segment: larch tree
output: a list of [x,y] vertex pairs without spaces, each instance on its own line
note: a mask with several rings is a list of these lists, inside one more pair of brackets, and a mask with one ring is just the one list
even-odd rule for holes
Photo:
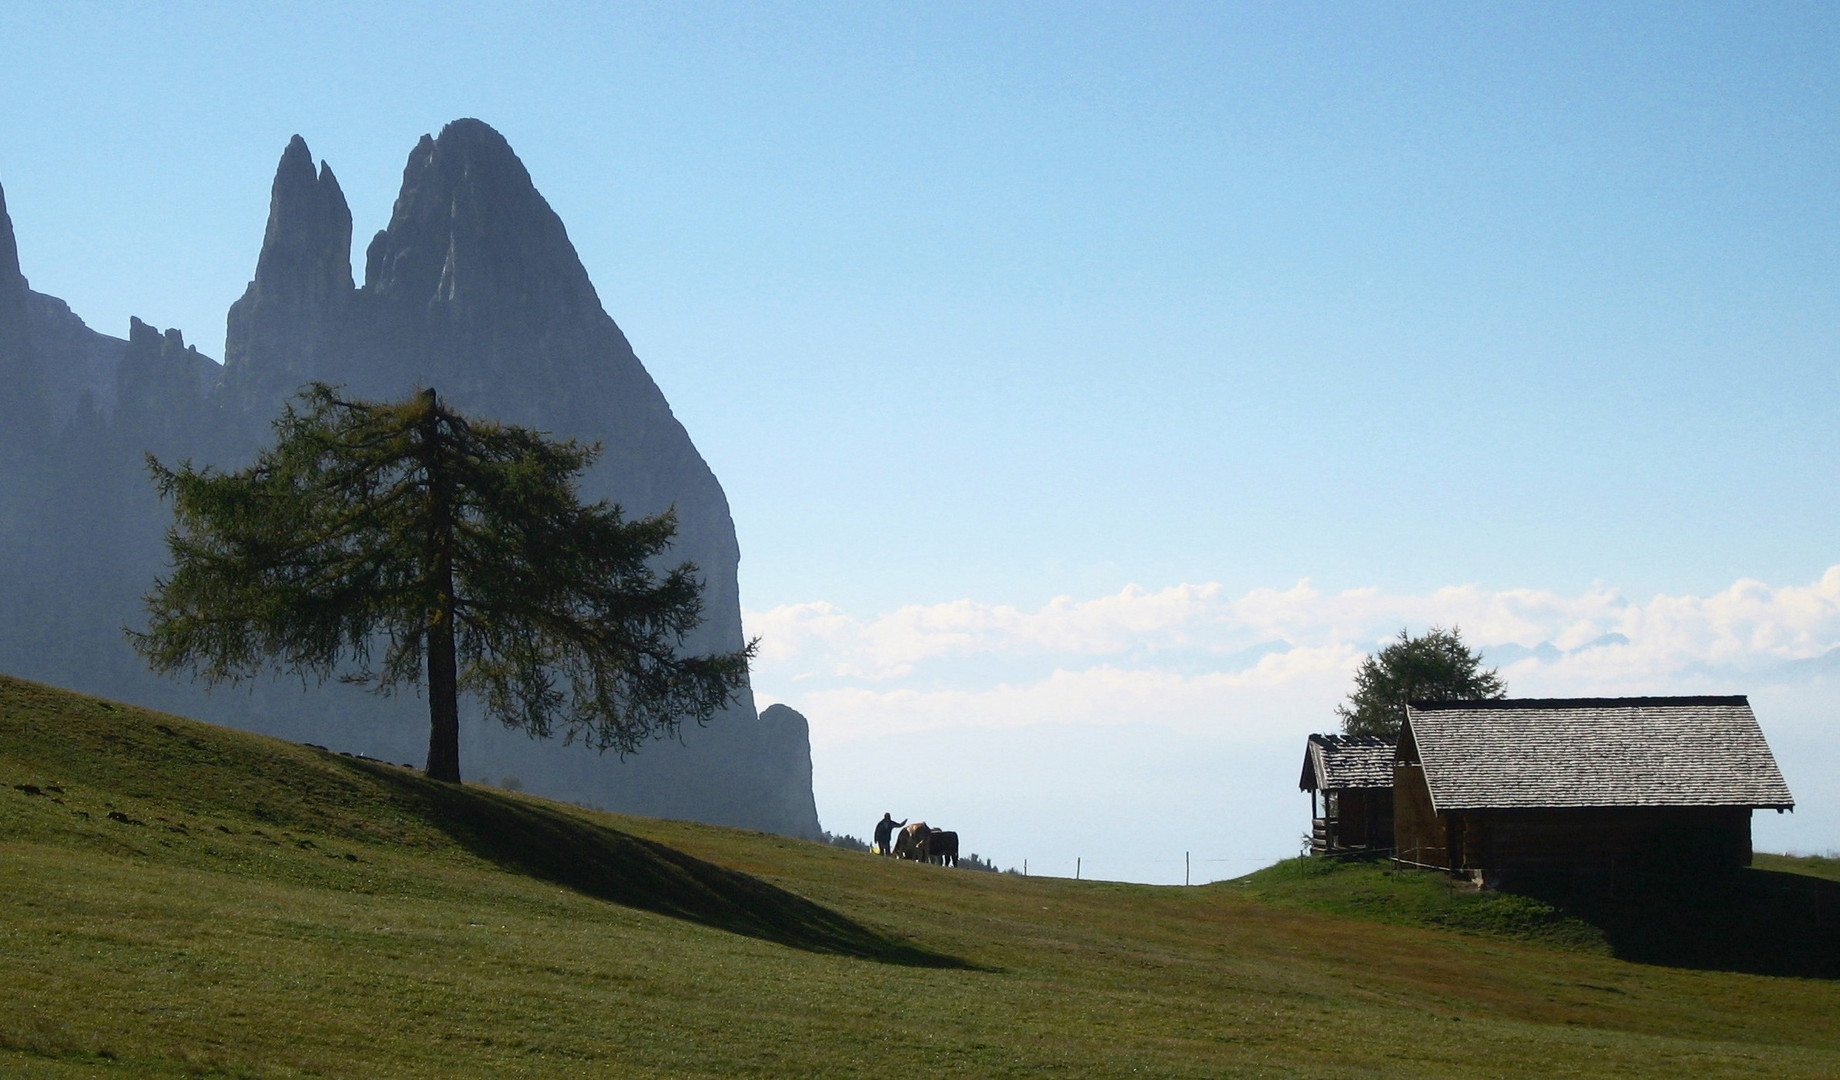
[[684,655],[685,638],[702,620],[702,587],[692,563],[659,574],[652,565],[676,535],[673,513],[627,521],[616,504],[582,502],[575,482],[601,451],[521,427],[469,419],[441,405],[432,388],[393,404],[343,399],[333,387],[312,383],[274,421],[275,443],[244,470],[228,472],[148,461],[156,486],[175,512],[167,538],[171,568],[146,598],[149,626],[129,636],[153,669],[168,673],[187,671],[208,683],[242,679],[271,668],[323,681],[334,676],[387,692],[403,684],[426,688],[430,719],[428,776],[459,783],[459,697],[468,693],[491,718],[540,738],[556,734],[625,755],[652,737],[674,734],[685,719],[705,722],[743,688],[754,645],[726,654]]
[[1505,683],[1495,669],[1482,669],[1480,655],[1465,647],[1458,627],[1447,631],[1435,626],[1422,636],[1413,638],[1402,628],[1397,639],[1362,661],[1355,674],[1355,687],[1345,704],[1336,708],[1346,734],[1396,736],[1405,720],[1407,703],[1415,701],[1476,700],[1505,698]]

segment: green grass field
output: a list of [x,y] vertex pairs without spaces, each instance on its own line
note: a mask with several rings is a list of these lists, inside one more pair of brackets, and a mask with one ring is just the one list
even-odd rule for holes
[[[1788,961],[1761,947],[1632,963],[1626,929],[1576,898],[1469,894],[1436,876],[1290,862],[1238,881],[1188,889],[1025,878],[907,864],[765,834],[591,812],[485,787],[447,788],[403,770],[0,677],[0,1074],[26,1076],[658,1076],[1832,1077],[1840,1074],[1840,980],[1754,973]],[[1840,913],[1819,911],[1837,888],[1833,861],[1773,859],[1755,873],[1773,889],[1779,876],[1817,891],[1781,893],[1813,932],[1809,950],[1831,949]]]

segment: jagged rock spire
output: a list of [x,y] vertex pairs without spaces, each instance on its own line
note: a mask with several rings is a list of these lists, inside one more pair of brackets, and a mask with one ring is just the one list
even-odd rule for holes
[[[599,299],[562,223],[503,136],[479,120],[463,119],[420,141],[410,153],[390,221],[368,248],[363,289],[353,288],[350,265],[351,216],[336,180],[298,137],[289,142],[275,173],[268,224],[252,282],[230,312],[223,387],[206,400],[213,423],[224,426],[219,460],[239,460],[268,440],[267,424],[283,399],[311,379],[339,384],[353,397],[400,400],[420,387],[439,386],[443,405],[603,446],[601,463],[581,481],[584,497],[616,501],[632,516],[675,510],[679,533],[671,556],[694,562],[704,583],[705,621],[684,644],[694,652],[742,648],[735,531],[722,488]],[[462,734],[494,772],[541,778],[532,789],[633,812],[682,816],[806,835],[818,833],[805,726],[776,713],[774,723],[762,723],[747,695],[678,747],[649,750],[623,766],[489,727]],[[138,328],[124,378],[159,382],[194,365],[179,339],[157,342],[151,328]],[[275,727],[311,731],[308,706],[277,705]],[[320,723],[358,739],[360,727],[336,706]],[[246,724],[245,705],[206,714]],[[147,580],[158,569],[151,555],[134,571]]]
[[560,218],[538,191],[527,169],[501,134],[476,118],[448,123],[436,137],[424,136],[409,155],[390,221],[369,246],[362,297],[373,326],[392,328],[392,349],[353,379],[354,385],[399,386],[439,382],[448,396],[464,405],[488,402],[500,418],[607,441],[611,453],[622,434],[607,430],[615,415],[629,418],[613,425],[626,433],[676,426],[663,399],[600,301]]
[[25,354],[28,284],[20,269],[14,230],[6,205],[4,188],[0,186],[0,365]]
[[409,156],[400,193],[387,229],[380,233],[367,258],[366,289],[380,296],[399,296],[411,302],[471,306],[537,299],[527,290],[541,285],[543,299],[598,311],[600,303],[560,219],[537,190],[526,168],[500,133],[477,119],[459,119],[444,126],[437,140],[424,136]]
[[44,426],[45,404],[40,390],[41,376],[28,331],[29,286],[21,272],[13,226],[6,206],[4,189],[0,187],[0,467],[10,467],[34,449]]
[[0,296],[9,295],[16,290],[22,294],[28,285],[21,271],[13,226],[7,208],[4,187],[0,184]]
[[179,329],[161,330],[131,316],[128,341],[117,370],[116,417],[118,425],[140,433],[148,442],[147,451],[165,452],[193,421],[204,402],[206,372],[213,366],[194,346],[187,346]]
[[[295,134],[282,155],[272,187],[269,217],[255,275],[242,298],[232,305],[228,318],[225,363],[231,381],[248,392],[286,391],[311,376],[328,344],[323,335],[354,292],[350,258],[352,219],[345,197],[329,165],[322,164],[316,172],[306,141]],[[260,354],[260,364],[250,364]]]

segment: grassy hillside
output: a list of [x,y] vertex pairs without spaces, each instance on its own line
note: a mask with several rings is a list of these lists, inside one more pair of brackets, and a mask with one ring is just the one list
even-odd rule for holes
[[[1452,897],[1434,877],[1361,880],[1284,865],[1252,880],[1190,889],[1020,878],[907,864],[757,833],[593,813],[487,788],[444,789],[408,771],[0,678],[0,1073],[31,1076],[1035,1076],[1840,1076],[1840,982],[1617,960],[1612,942],[1558,907],[1441,919]],[[1420,897],[1405,914],[1361,894],[1372,887]]]
[[1791,856],[1759,853],[1755,860],[1757,868],[1778,872],[1793,873],[1840,882],[1840,858],[1829,856]]
[[1619,873],[1520,875],[1509,890],[1483,892],[1446,876],[1373,864],[1317,860],[1288,860],[1236,882],[1249,895],[1269,903],[1401,925],[1426,927],[1590,951],[1651,964],[1833,979],[1840,976],[1840,885],[1836,885],[1835,860],[1760,855],[1753,870],[1699,879],[1684,879],[1623,871]]

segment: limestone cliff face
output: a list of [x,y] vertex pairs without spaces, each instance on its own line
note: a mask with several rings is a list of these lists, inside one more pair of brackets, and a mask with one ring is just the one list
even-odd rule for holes
[[338,341],[328,336],[339,330],[354,287],[350,268],[351,216],[339,184],[328,166],[316,170],[306,143],[296,134],[284,151],[271,190],[270,214],[253,281],[229,310],[225,363],[226,387],[238,405],[253,411],[272,407],[298,386],[339,365]]
[[[43,381],[51,430],[58,433],[71,423],[81,407],[112,413],[114,409],[118,367],[127,345],[125,340],[91,330],[61,299],[34,291],[29,297],[28,322],[32,348]],[[214,373],[206,381],[215,382]]]
[[6,205],[4,188],[0,186],[0,355],[15,363],[21,362],[27,351],[25,326],[28,283],[21,271],[13,225]]
[[783,704],[774,704],[760,712],[760,721],[771,743],[787,748],[796,764],[797,772],[788,778],[792,781],[782,789],[784,802],[780,812],[790,817],[801,819],[808,813],[815,822],[815,805],[812,801],[812,774],[808,720],[801,713]]
[[[337,180],[296,135],[281,156],[254,278],[228,314],[225,364],[221,371],[171,332],[163,335],[136,320],[126,343],[72,327],[46,304],[39,322],[60,342],[55,416],[71,440],[71,460],[103,454],[110,477],[80,514],[105,533],[114,519],[124,534],[105,544],[91,536],[86,559],[113,560],[110,639],[71,671],[39,650],[19,660],[8,657],[6,613],[0,611],[0,669],[32,676],[397,761],[419,761],[426,741],[425,708],[412,697],[385,700],[333,685],[301,695],[297,683],[258,684],[252,691],[211,694],[147,678],[123,652],[118,627],[140,619],[134,600],[159,571],[159,517],[138,474],[141,452],[239,466],[263,442],[282,401],[308,380],[341,384],[353,396],[393,399],[430,385],[459,409],[603,445],[604,456],[584,482],[585,495],[613,500],[633,515],[675,511],[680,538],[669,559],[697,563],[705,583],[705,622],[689,645],[700,652],[743,646],[737,582],[738,547],[724,492],[595,292],[562,224],[502,136],[478,120],[460,120],[414,147],[388,226],[370,242],[362,287],[351,273],[352,218]],[[805,726],[772,710],[762,719],[746,695],[740,703],[675,741],[652,743],[624,761],[477,723],[463,731],[462,770],[470,780],[515,776],[531,791],[620,811],[689,818],[801,835],[818,834]],[[0,302],[4,304],[10,237],[0,249]]]
[[[163,517],[145,477],[143,458],[147,450],[191,452],[197,442],[207,376],[217,367],[180,341],[136,322],[141,354],[132,387],[143,421],[113,415],[130,343],[91,331],[61,300],[31,291],[19,269],[10,218],[0,208],[0,670],[82,689],[164,703],[167,696],[132,693],[151,682],[124,645],[120,627],[138,616],[138,598],[159,568]],[[173,385],[165,377],[183,370],[184,375]]]
[[0,467],[18,468],[22,459],[33,454],[42,445],[45,405],[28,329],[30,293],[26,277],[21,273],[14,232],[3,189],[0,189]]

